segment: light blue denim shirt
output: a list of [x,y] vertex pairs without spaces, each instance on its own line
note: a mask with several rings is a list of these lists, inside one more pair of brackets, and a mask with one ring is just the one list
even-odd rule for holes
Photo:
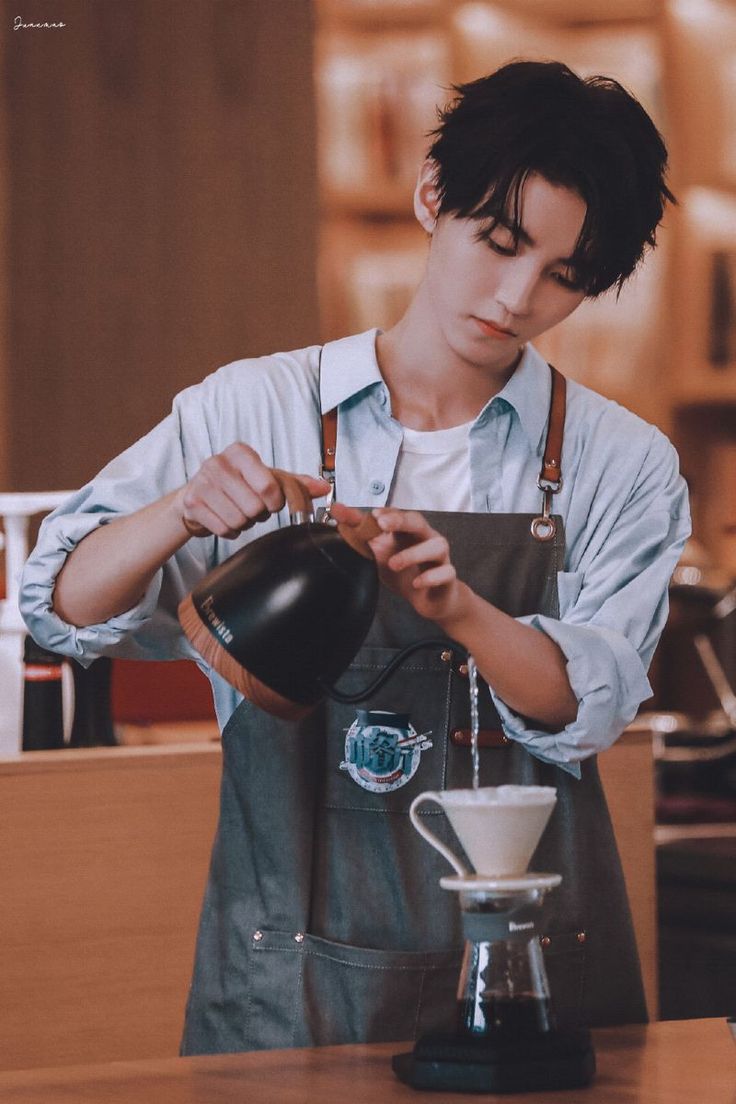
[[[325,345],[229,364],[175,398],[171,414],[45,520],[23,576],[20,610],[38,643],[87,663],[104,654],[130,658],[194,658],[211,678],[219,722],[224,726],[241,697],[215,673],[205,667],[179,629],[176,607],[205,573],[244,544],[289,521],[285,511],[230,541],[213,537],[191,540],[156,574],[140,604],[105,623],[79,629],[63,622],[52,610],[54,581],[69,551],[95,527],[137,509],[191,479],[204,460],[236,440],[246,442],[272,467],[319,475],[321,465],[320,412],[339,405],[336,469],[338,497],[348,504],[370,507],[386,504],[402,441],[402,426],[391,417],[390,398],[375,355],[375,330]],[[506,734],[540,757],[579,775],[579,761],[611,745],[651,692],[645,672],[666,619],[668,583],[690,529],[686,489],[674,449],[661,432],[619,406],[573,381],[569,382],[563,461],[564,482],[553,508],[564,517],[567,541],[565,571],[559,574],[560,619],[534,615],[521,619],[554,639],[566,656],[568,677],[579,704],[577,718],[559,733],[535,730],[493,694]],[[474,511],[538,513],[542,501],[537,482],[545,439],[551,385],[548,365],[530,345],[510,381],[481,411],[470,430],[471,489]]]

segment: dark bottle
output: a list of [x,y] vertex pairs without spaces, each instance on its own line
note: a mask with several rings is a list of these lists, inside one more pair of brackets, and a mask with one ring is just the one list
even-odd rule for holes
[[62,748],[64,744],[62,689],[62,671],[63,657],[41,647],[28,635],[24,644],[24,671],[23,728],[22,746],[24,751]]
[[111,677],[112,661],[107,657],[101,657],[86,668],[75,662],[72,663],[75,696],[74,713],[74,720],[70,737],[70,747],[112,746],[116,744],[111,713]]

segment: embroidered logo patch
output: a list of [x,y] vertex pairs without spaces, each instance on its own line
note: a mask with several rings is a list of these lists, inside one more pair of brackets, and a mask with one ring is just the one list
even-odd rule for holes
[[429,733],[419,735],[411,724],[408,715],[376,710],[358,710],[356,718],[346,733],[344,761],[340,763],[340,769],[348,772],[351,778],[364,789],[376,793],[390,792],[404,786],[415,774],[420,762],[422,752],[432,747],[432,742],[425,738]]

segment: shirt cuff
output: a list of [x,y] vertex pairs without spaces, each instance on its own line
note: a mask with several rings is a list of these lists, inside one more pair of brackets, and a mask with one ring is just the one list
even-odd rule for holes
[[565,656],[568,678],[578,703],[577,717],[560,732],[552,733],[539,729],[509,708],[491,688],[491,694],[505,733],[511,739],[523,744],[535,757],[558,766],[577,778],[581,776],[580,762],[610,747],[636,715],[640,704],[653,693],[636,649],[620,634],[604,627],[574,625],[541,615],[532,615],[518,620],[547,634],[558,645]]
[[[50,517],[44,523],[44,552],[35,551],[26,563],[22,576],[19,604],[21,614],[33,638],[42,646],[73,658],[86,667],[96,659],[114,649],[118,655],[122,654],[119,645],[149,621],[156,609],[162,584],[163,570],[159,570],[149,584],[141,600],[127,611],[102,623],[78,628],[63,621],[52,609],[55,581],[69,554],[90,532],[120,516],[114,513],[97,513]],[[132,647],[129,658],[146,658],[146,648]]]

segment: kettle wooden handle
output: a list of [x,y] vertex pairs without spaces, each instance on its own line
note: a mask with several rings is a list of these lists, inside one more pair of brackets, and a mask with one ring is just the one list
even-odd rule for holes
[[273,473],[277,479],[284,494],[289,513],[293,515],[303,515],[305,519],[314,513],[314,509],[311,497],[305,486],[301,483],[299,479],[291,473],[280,469],[272,469]]

